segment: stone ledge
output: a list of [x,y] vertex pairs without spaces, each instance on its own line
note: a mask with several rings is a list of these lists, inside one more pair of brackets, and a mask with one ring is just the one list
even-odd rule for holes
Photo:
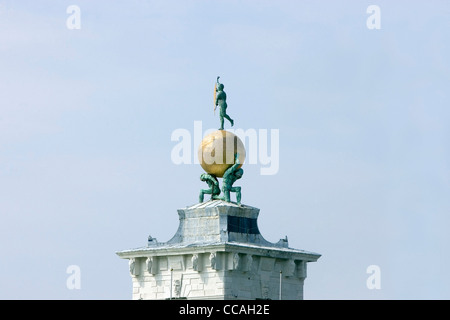
[[229,242],[219,242],[215,243],[200,243],[183,245],[179,244],[175,245],[164,245],[152,247],[142,247],[133,249],[129,249],[116,252],[119,257],[125,259],[144,257],[176,255],[181,255],[189,253],[193,254],[198,253],[223,252],[244,252],[255,255],[275,257],[292,256],[299,256],[298,260],[304,260],[310,262],[315,262],[320,258],[320,254],[303,250],[290,248],[267,246],[247,243]]

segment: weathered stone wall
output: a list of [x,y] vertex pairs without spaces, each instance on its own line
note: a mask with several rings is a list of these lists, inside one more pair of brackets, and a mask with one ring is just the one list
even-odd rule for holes
[[306,262],[301,260],[283,259],[268,257],[242,252],[209,252],[205,253],[146,257],[134,258],[134,268],[130,268],[133,281],[133,299],[163,299],[176,298],[199,299],[279,299],[280,277],[281,270],[281,299],[303,299],[303,283],[306,276]]

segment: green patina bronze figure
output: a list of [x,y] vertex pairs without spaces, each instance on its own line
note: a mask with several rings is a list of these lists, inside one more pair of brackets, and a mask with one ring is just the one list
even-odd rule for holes
[[222,90],[224,89],[224,85],[218,82],[220,77],[217,77],[216,89],[215,94],[215,107],[219,106],[220,108],[220,115],[219,113],[221,126],[220,126],[219,130],[224,130],[224,120],[225,118],[230,121],[232,127],[234,125],[234,121],[227,115],[226,111],[227,107],[226,98],[226,93]]
[[215,198],[229,202],[230,202],[230,192],[236,192],[236,200],[238,205],[241,206],[241,187],[239,186],[233,187],[234,182],[242,177],[244,172],[242,168],[240,168],[239,153],[236,153],[235,158],[235,164],[226,170],[223,176],[223,183],[222,188],[223,196]]
[[[226,113],[227,105],[225,92],[223,91],[224,85],[218,82],[220,77],[217,77],[217,81],[214,92],[214,112],[217,106],[220,106],[220,114],[221,128],[205,137],[203,139],[199,147],[199,151],[198,155],[202,168],[207,172],[200,175],[200,180],[207,183],[209,188],[200,190],[199,199],[200,204],[204,201],[204,194],[211,194],[211,200],[220,200],[230,202],[230,192],[236,193],[236,202],[241,207],[241,186],[232,187],[234,183],[243,176],[242,164],[245,160],[245,149],[241,140],[231,132],[224,130],[224,119],[228,119],[233,127],[234,121]],[[216,162],[206,164],[202,161],[204,156],[211,156],[216,151],[216,147],[226,151],[226,158],[234,156],[234,162],[225,164]],[[230,135],[234,144],[235,142],[234,149],[229,150],[230,154],[228,155],[228,148],[223,149],[223,144],[227,142]],[[223,177],[222,188],[219,187],[218,177]],[[221,191],[224,193],[220,196]],[[239,159],[241,153],[242,158]]]
[[200,191],[199,200],[200,204],[204,199],[204,194],[211,194],[211,200],[214,200],[219,198],[220,190],[219,183],[217,179],[214,175],[206,173],[204,173],[200,175],[200,180],[205,182],[209,185],[209,189],[201,189]]

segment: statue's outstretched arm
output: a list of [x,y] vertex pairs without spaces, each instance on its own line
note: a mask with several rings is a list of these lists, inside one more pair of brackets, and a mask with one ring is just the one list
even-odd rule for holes
[[240,165],[239,161],[236,161],[236,162],[233,166],[228,169],[227,168],[227,172],[229,170],[230,173],[236,171]]
[[239,158],[239,154],[238,151],[235,155],[235,164],[240,164]]

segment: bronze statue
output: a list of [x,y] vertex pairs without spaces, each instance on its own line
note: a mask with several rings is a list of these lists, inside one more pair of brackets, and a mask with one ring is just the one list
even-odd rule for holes
[[202,173],[200,177],[200,180],[205,182],[209,185],[209,189],[202,189],[200,190],[199,199],[199,203],[203,202],[204,198],[204,194],[211,194],[211,200],[213,200],[217,199],[221,191],[220,190],[219,183],[217,179],[214,175],[206,173]]
[[227,107],[226,98],[226,93],[222,90],[224,89],[224,85],[218,82],[220,77],[217,77],[216,91],[215,98],[215,106],[219,106],[220,108],[220,115],[219,113],[221,126],[220,126],[219,130],[224,130],[224,118],[225,118],[230,121],[232,127],[234,124],[234,120],[229,117],[226,112]]
[[223,176],[223,180],[222,187],[223,196],[215,198],[229,202],[230,202],[230,192],[236,192],[236,201],[238,205],[241,205],[241,187],[239,186],[233,187],[234,182],[242,177],[244,172],[242,168],[240,168],[239,153],[236,153],[235,158],[235,164],[226,170]]
[[[241,207],[241,186],[232,187],[234,183],[243,176],[243,170],[241,167],[245,160],[245,149],[241,140],[234,134],[228,131],[224,130],[224,119],[228,119],[233,127],[234,121],[226,113],[227,106],[226,99],[226,93],[223,91],[224,85],[218,82],[220,77],[217,77],[217,81],[214,93],[214,100],[215,108],[220,105],[220,114],[221,128],[203,138],[198,150],[198,156],[201,166],[207,172],[200,175],[200,180],[208,183],[209,189],[200,189],[199,200],[201,204],[204,200],[204,194],[211,194],[211,200],[222,200],[230,203],[230,193],[235,191],[237,204]],[[223,150],[223,156],[222,160],[231,158],[235,161],[231,163],[225,162],[216,162],[215,156],[218,150]],[[209,163],[203,161],[205,157],[214,157],[214,163]],[[221,189],[217,178],[223,178],[222,189]],[[231,144],[232,148],[225,147]],[[222,190],[223,195],[219,196]]]

